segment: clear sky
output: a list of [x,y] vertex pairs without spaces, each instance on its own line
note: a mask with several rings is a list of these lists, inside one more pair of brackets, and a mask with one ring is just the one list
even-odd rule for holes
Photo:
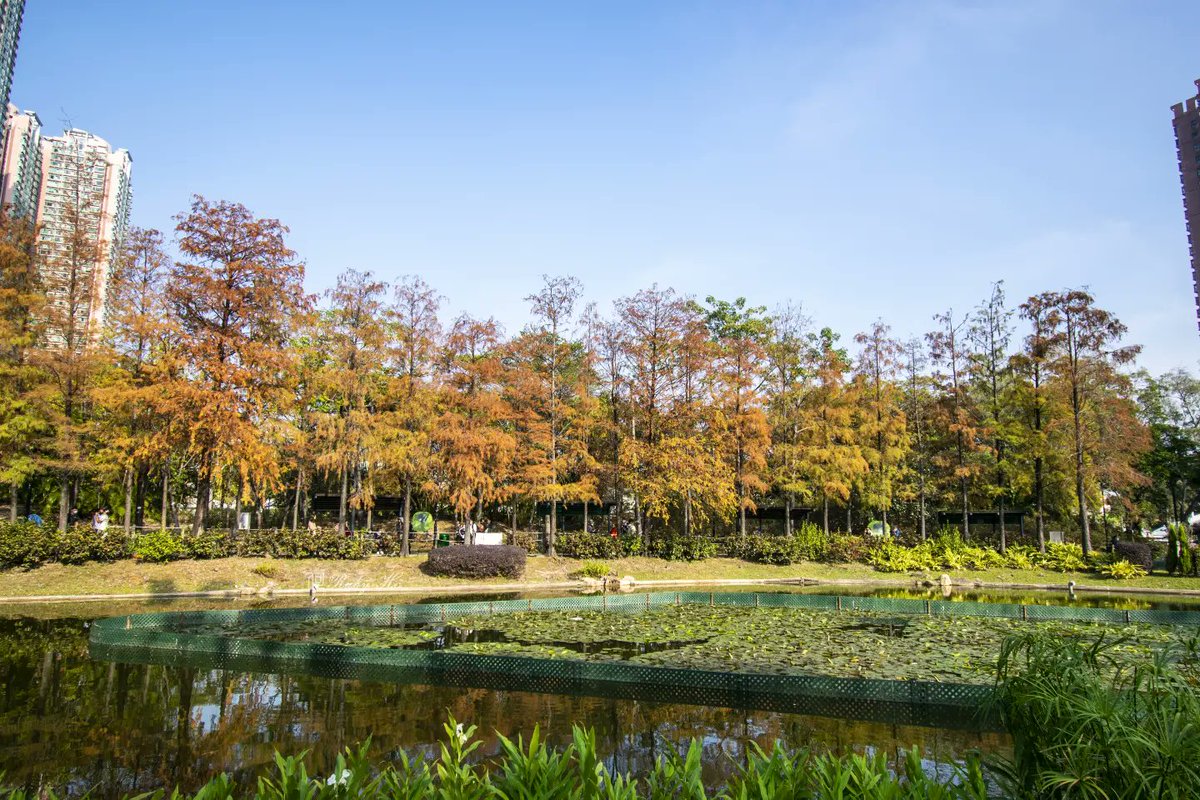
[[1200,71],[1200,2],[1094,0],[698,2],[323,2],[248,0],[27,0],[12,99],[57,134],[67,119],[133,154],[134,224],[168,230],[193,193],[241,202],[292,227],[292,245],[308,263],[308,288],[322,292],[346,266],[371,270],[385,279],[418,273],[447,296],[449,311],[495,316],[512,330],[527,320],[524,296],[539,287],[541,273],[576,274],[600,306],[654,283],[772,306],[788,298],[848,337],[881,316],[903,337],[927,330],[936,311],[970,309],[1002,278],[1014,304],[1035,291],[1087,285],[1145,347],[1142,363],[1153,371],[1196,366],[1200,354],[1169,106],[1193,94]]

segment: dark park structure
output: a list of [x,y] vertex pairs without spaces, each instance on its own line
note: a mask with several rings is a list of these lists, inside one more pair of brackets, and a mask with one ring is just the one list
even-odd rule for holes
[[1198,95],[1173,106],[1173,122],[1183,195],[1185,218],[1193,276],[1193,282],[1197,308],[1197,321],[1200,326],[1200,227],[1200,79],[1195,81]]

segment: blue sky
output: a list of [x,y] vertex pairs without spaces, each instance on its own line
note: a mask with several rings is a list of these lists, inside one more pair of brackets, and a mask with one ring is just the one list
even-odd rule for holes
[[168,230],[193,193],[241,202],[292,227],[292,245],[308,263],[308,289],[322,292],[343,268],[369,269],[385,279],[419,273],[447,297],[448,313],[492,314],[513,330],[527,320],[525,297],[545,273],[577,275],[600,306],[657,282],[696,295],[740,296],[771,307],[789,298],[848,337],[881,316],[902,336],[925,332],[935,311],[973,308],[1000,278],[1014,304],[1035,291],[1086,285],[1127,324],[1148,369],[1195,368],[1200,355],[1170,112],[1200,77],[1200,3],[1092,0],[853,2],[357,3],[189,0],[97,4],[83,0],[28,0],[14,80],[13,102],[37,111],[52,134],[68,120],[130,150],[134,160],[134,224]]

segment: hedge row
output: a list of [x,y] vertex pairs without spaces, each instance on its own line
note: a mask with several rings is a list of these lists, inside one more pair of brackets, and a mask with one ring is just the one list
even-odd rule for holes
[[0,522],[0,568],[18,567],[29,568],[52,562],[75,564],[91,562],[109,562],[132,557],[146,562],[162,562],[183,559],[209,559],[233,556],[256,557],[362,559],[375,552],[376,545],[359,537],[348,536],[326,529],[293,531],[289,529],[245,531],[235,539],[229,531],[209,529],[198,534],[151,530],[129,537],[118,527],[100,534],[87,526],[75,526],[62,533],[51,525],[37,525],[23,521],[15,523]]
[[422,568],[429,575],[475,579],[497,577],[518,578],[523,574],[526,566],[527,553],[522,547],[509,545],[455,545],[432,550]]

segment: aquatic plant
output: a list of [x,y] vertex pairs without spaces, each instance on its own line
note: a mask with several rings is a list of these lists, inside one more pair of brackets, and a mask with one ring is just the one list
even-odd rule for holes
[[1194,638],[1130,664],[1118,656],[1123,640],[1106,636],[1089,643],[1061,639],[1042,630],[1016,636],[1005,642],[999,659],[994,703],[1015,744],[1012,758],[990,762],[1008,797],[1067,798],[1158,798],[1182,800],[1195,797],[1200,781],[1200,689],[1197,680],[1197,642]]
[[[703,784],[701,741],[691,739],[681,750],[667,749],[642,781],[612,770],[600,759],[594,730],[573,726],[571,743],[559,750],[547,745],[536,726],[527,743],[521,736],[515,741],[500,735],[501,754],[491,763],[472,760],[478,745],[475,726],[466,727],[451,717],[445,725],[437,757],[429,761],[413,758],[401,751],[392,762],[377,766],[368,757],[370,742],[344,751],[328,776],[309,774],[305,753],[289,756],[275,755],[273,772],[259,778],[253,792],[241,792],[229,775],[219,774],[192,795],[162,790],[139,796],[139,800],[229,800],[240,797],[261,800],[579,800],[787,800],[816,797],[877,800],[987,800],[987,785],[979,758],[970,754],[962,764],[951,765],[944,776],[926,773],[919,748],[908,752],[895,771],[884,754],[839,756],[803,750],[791,752],[778,745],[768,752],[751,745],[746,760],[726,786],[714,789]],[[56,800],[57,795],[49,789],[0,788],[0,800]]]

